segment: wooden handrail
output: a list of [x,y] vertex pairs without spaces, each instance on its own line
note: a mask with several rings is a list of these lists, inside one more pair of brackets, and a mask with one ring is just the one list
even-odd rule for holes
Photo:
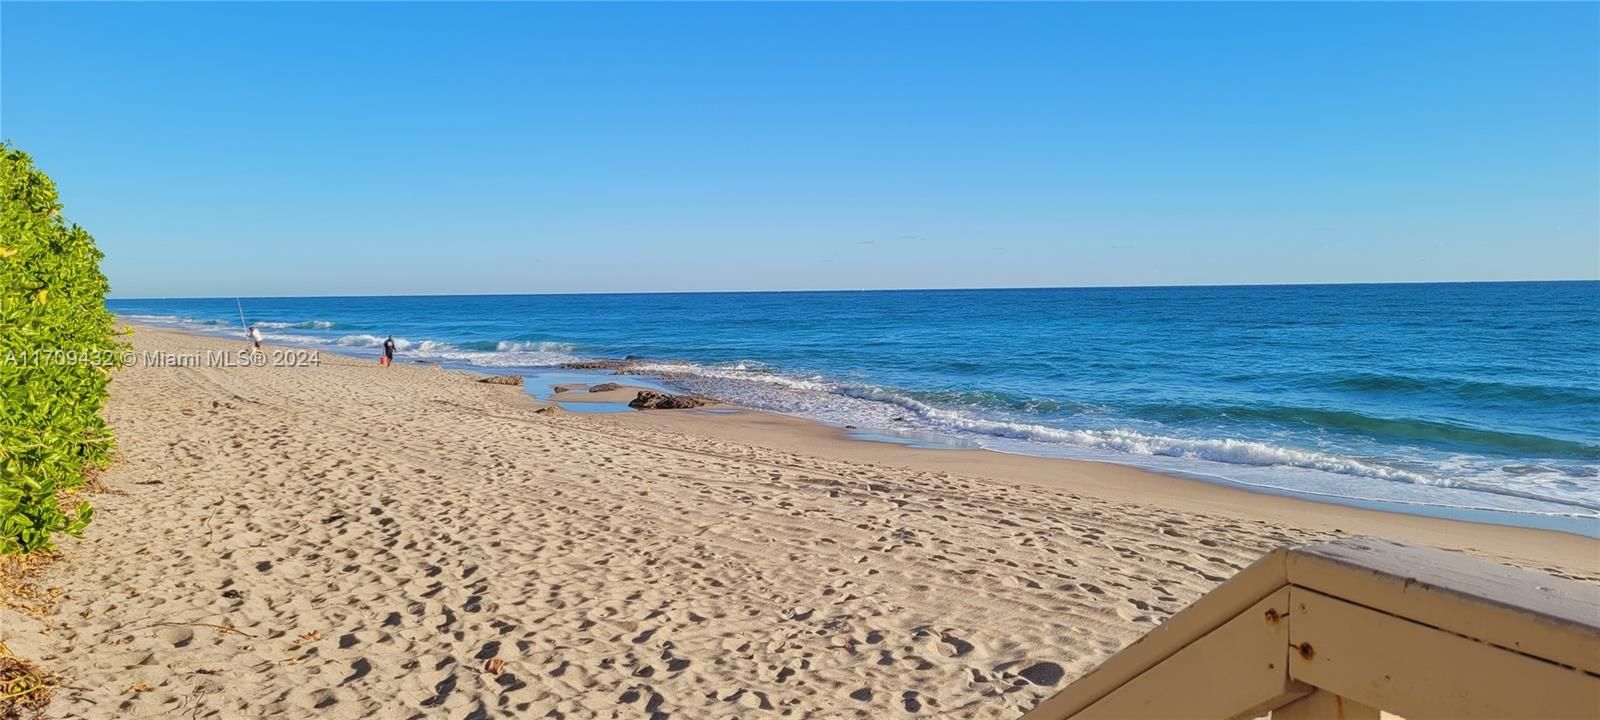
[[1272,552],[1029,712],[1023,719],[1256,717],[1271,710],[1283,718],[1375,717],[1379,710],[1413,719],[1471,717],[1600,718],[1600,587],[1471,558],[1465,555],[1371,539],[1347,539]]

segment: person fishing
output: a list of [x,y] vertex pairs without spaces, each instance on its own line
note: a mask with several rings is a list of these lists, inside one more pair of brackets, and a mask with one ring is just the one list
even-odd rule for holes
[[258,327],[252,324],[247,324],[242,306],[242,301],[236,297],[236,304],[239,314],[241,325],[247,327],[246,334],[247,340],[251,342],[255,350],[259,351],[261,348],[262,335]]
[[385,366],[389,366],[392,362],[396,348],[396,344],[391,334],[383,343],[383,356],[380,363]]

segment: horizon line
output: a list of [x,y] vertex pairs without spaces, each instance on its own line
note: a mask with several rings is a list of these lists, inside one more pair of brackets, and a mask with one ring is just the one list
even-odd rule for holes
[[1266,283],[1214,283],[1047,286],[991,286],[800,289],[605,291],[530,292],[444,292],[420,293],[340,294],[251,295],[109,296],[106,300],[205,300],[250,297],[256,299],[303,299],[397,297],[494,297],[541,296],[645,295],[779,294],[1000,291],[1203,288],[1313,287],[1408,285],[1520,284],[1535,283],[1573,283],[1600,282],[1598,278],[1494,280],[1298,282]]

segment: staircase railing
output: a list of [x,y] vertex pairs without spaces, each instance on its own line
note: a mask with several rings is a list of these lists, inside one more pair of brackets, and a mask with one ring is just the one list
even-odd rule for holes
[[1026,714],[1022,720],[1253,718],[1270,713],[1274,719],[1459,718],[1600,718],[1600,587],[1438,550],[1369,539],[1349,539],[1272,552]]

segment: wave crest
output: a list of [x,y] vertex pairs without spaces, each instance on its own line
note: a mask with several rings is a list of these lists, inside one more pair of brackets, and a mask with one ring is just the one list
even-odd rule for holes
[[494,351],[499,352],[570,352],[574,350],[574,346],[567,343],[544,341],[500,341],[495,344]]
[[1349,457],[1329,452],[1291,447],[1257,440],[1176,436],[1127,428],[1071,428],[980,417],[967,411],[939,407],[897,390],[871,385],[832,382],[819,377],[801,378],[772,373],[744,371],[728,366],[703,366],[690,363],[656,362],[630,366],[629,372],[653,374],[688,385],[694,391],[760,409],[811,416],[836,422],[879,427],[887,430],[908,429],[980,436],[1079,449],[1118,456],[1177,458],[1259,468],[1282,467],[1402,484],[1458,489],[1600,512],[1600,502],[1510,487],[1397,466],[1378,459]]
[[281,321],[261,321],[254,324],[260,327],[278,329],[306,329],[327,330],[337,327],[336,323],[331,321],[319,320],[310,320],[308,321],[289,322]]

